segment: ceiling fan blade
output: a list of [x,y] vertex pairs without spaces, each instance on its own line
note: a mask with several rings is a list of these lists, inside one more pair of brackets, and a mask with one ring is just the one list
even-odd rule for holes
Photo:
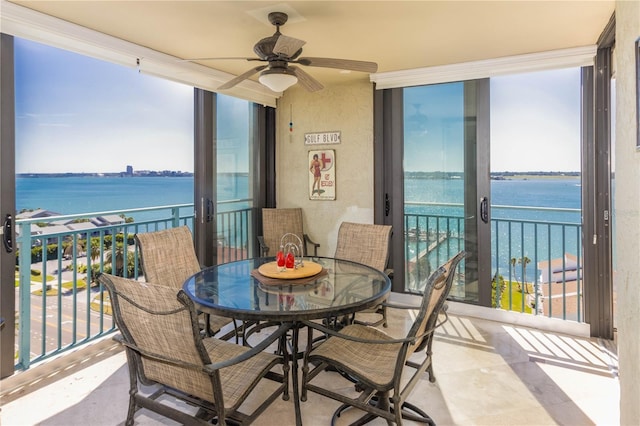
[[233,87],[244,80],[250,77],[254,74],[266,68],[269,65],[262,65],[253,68],[240,75],[236,77],[224,84],[218,87],[218,90],[222,90],[229,89]]
[[329,58],[306,57],[298,59],[296,62],[303,65],[319,67],[332,68],[357,71],[369,73],[373,73],[377,72],[378,65],[374,62]]
[[298,79],[298,81],[307,91],[312,92],[320,90],[324,88],[322,84],[310,75],[301,69],[297,67],[293,66],[289,66],[289,69],[292,70]]
[[178,61],[181,62],[190,62],[197,61],[218,60],[236,60],[257,61],[262,61],[262,59],[253,57],[204,57],[202,58],[194,58],[182,59]]
[[295,54],[306,42],[302,40],[297,39],[280,34],[273,48],[273,53],[280,55],[284,55],[290,58],[294,56]]

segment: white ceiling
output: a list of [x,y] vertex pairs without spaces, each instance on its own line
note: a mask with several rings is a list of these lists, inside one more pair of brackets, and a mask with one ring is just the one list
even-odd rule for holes
[[[8,0],[13,3],[179,58],[253,56],[253,46],[259,39],[272,35],[276,29],[265,18],[270,11],[283,11],[289,13],[290,19],[281,29],[283,34],[307,41],[301,56],[353,59],[377,62],[381,73],[533,53],[595,44],[614,11],[615,1],[378,1],[290,1],[285,3],[270,1],[37,1]],[[346,73],[333,69],[308,67],[304,69],[326,86],[355,79],[369,80],[369,76],[358,72]],[[240,60],[200,61],[205,66],[237,75],[253,67],[257,63]]]

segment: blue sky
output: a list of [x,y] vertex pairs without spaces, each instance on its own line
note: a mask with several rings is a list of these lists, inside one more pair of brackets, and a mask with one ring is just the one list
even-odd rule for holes
[[129,163],[136,169],[193,171],[193,87],[138,73],[137,69],[132,69],[16,38],[15,43],[16,67],[16,172],[122,172]]
[[[142,74],[136,70],[16,38],[16,172],[122,172],[129,163],[137,170],[172,170],[193,171],[193,87]],[[491,78],[491,171],[580,171],[580,70],[572,69]],[[406,89],[405,94],[405,115],[420,120],[425,114],[430,118],[406,131],[405,171],[426,170],[461,171],[463,158],[462,142],[462,82]],[[218,118],[221,126],[220,142],[246,139],[247,102],[223,96],[226,106],[218,110],[230,115]],[[221,159],[240,158],[238,165],[222,160],[219,171],[248,170],[246,147],[238,155],[230,149],[221,153]],[[235,122],[230,118],[235,116],[244,118]]]
[[579,68],[566,69],[497,77],[491,78],[491,171],[581,171],[580,137],[580,124],[581,84]]
[[[492,171],[580,171],[580,68],[569,69],[496,77],[490,79],[490,113],[491,149],[490,158]],[[437,171],[460,172],[463,167],[463,115],[463,82],[407,88],[404,93],[406,125],[405,130],[405,171]]]

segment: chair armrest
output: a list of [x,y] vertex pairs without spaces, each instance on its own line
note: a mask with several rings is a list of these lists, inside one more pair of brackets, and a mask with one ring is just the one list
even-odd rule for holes
[[[320,331],[328,335],[343,339],[360,343],[371,344],[389,344],[408,343],[412,343],[419,339],[420,339],[434,331],[436,327],[435,327],[424,332],[419,335],[413,337],[401,338],[402,339],[393,338],[381,340],[377,339],[364,339],[347,335],[335,330],[323,326],[317,323],[306,321],[300,321],[306,326]],[[361,325],[363,327],[367,327],[369,326]],[[318,343],[322,345],[322,342]]]
[[[312,245],[313,247],[313,256],[316,257],[318,256],[317,251],[320,246],[320,244],[313,241],[310,238],[307,234],[303,234],[305,242],[305,248],[306,250],[306,245],[307,243]],[[308,250],[307,251],[307,255],[309,255]]]
[[[291,324],[283,324],[273,333],[263,340],[257,345],[249,350],[236,357],[232,358],[216,363],[204,365],[204,368],[210,373],[220,369],[234,365],[249,359],[266,349],[270,345],[283,336],[292,326]],[[167,363],[181,366],[181,367],[198,371],[203,371],[203,366],[189,363],[140,349],[137,345],[128,342],[120,333],[112,338],[121,344],[126,348],[148,358]]]
[[263,236],[257,236],[260,248],[260,253],[261,257],[266,257],[268,253],[270,248],[266,245],[265,241]]
[[404,305],[386,301],[385,301],[380,304],[384,307],[395,309],[416,310],[420,309],[420,306],[416,305]]
[[[416,310],[420,309],[420,306],[407,305],[403,305],[391,303],[386,301],[381,303],[381,306],[388,308],[395,309]],[[445,318],[440,322],[435,325],[432,330],[434,330],[441,326],[449,320],[448,313],[447,311],[449,307],[445,300],[439,314],[443,314]]]
[[247,360],[262,352],[269,346],[284,335],[288,331],[292,328],[292,324],[282,324],[277,330],[248,351],[236,357],[220,362],[206,365],[207,369],[216,370],[237,364]]
[[383,271],[390,279],[393,279],[393,275],[394,271],[392,268],[388,268]]

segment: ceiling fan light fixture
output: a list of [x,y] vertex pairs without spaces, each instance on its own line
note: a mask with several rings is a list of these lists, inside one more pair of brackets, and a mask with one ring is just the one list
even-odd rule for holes
[[271,68],[273,69],[266,70],[261,73],[259,77],[259,82],[275,92],[282,92],[297,83],[298,79],[293,72],[285,68]]

